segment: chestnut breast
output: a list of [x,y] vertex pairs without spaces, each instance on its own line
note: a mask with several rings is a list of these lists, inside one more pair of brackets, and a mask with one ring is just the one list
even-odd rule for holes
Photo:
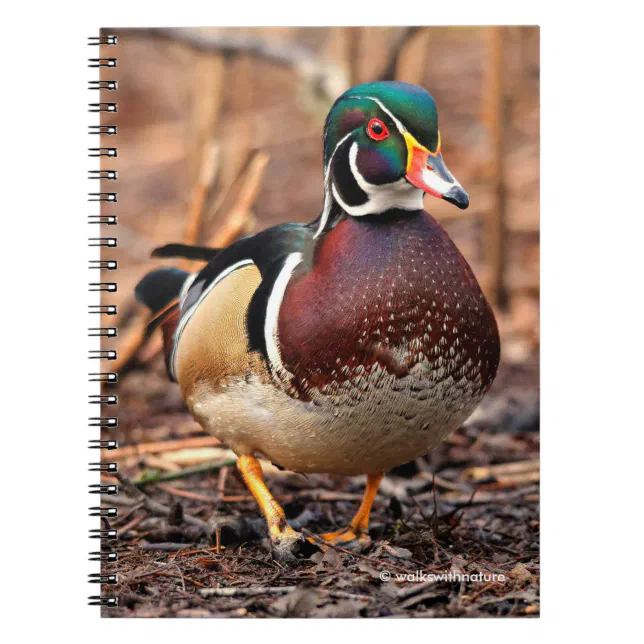
[[308,390],[325,388],[377,368],[404,378],[418,363],[430,369],[440,369],[441,379],[467,379],[478,383],[481,395],[486,392],[495,377],[500,355],[499,337],[495,318],[470,267],[444,230],[427,212],[396,211],[382,215],[344,219],[320,240],[315,248],[312,269],[295,274],[287,287],[279,314],[278,329],[282,363],[294,377],[292,384],[304,399]]

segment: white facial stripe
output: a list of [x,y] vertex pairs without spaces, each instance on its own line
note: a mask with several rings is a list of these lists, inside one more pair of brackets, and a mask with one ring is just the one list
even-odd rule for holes
[[372,184],[366,181],[357,167],[358,144],[354,142],[349,151],[349,162],[352,174],[359,186],[369,197],[367,203],[356,206],[351,206],[343,202],[336,188],[333,184],[333,195],[347,213],[353,216],[361,216],[380,213],[393,208],[398,208],[404,210],[418,210],[423,208],[423,191],[411,185],[404,177],[395,182],[382,185]]
[[403,134],[408,130],[404,126],[394,115],[379,99],[372,97],[363,97],[369,100],[376,102],[383,111],[390,116],[391,119],[393,120],[401,134]]
[[266,313],[265,326],[265,340],[271,371],[280,378],[287,378],[293,376],[284,366],[281,359],[281,354],[278,344],[278,324],[279,312],[286,288],[295,268],[302,262],[302,253],[297,252],[289,254],[276,280],[268,301]]
[[[175,369],[175,362],[178,344],[182,333],[197,308],[214,287],[218,283],[234,271],[242,267],[253,263],[252,259],[244,259],[228,267],[218,275],[213,280],[201,294],[198,299],[181,318],[180,322],[175,331],[173,338],[173,346],[170,357],[169,366],[172,377],[176,380]],[[189,289],[198,273],[188,279],[189,285],[182,287],[180,305],[183,306]]]

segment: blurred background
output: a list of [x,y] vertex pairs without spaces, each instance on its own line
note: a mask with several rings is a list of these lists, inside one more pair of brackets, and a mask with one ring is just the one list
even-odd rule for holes
[[[104,340],[104,348],[117,349],[118,357],[109,370],[119,372],[118,428],[104,438],[119,438],[119,470],[160,501],[180,500],[195,516],[257,514],[251,498],[231,473],[231,454],[192,420],[175,385],[166,378],[158,337],[146,338],[147,313],[133,301],[134,286],[147,271],[174,260],[150,260],[151,250],[172,241],[223,247],[239,237],[282,222],[310,222],[320,214],[323,201],[322,133],[325,117],[337,96],[353,85],[378,80],[402,80],[424,86],[436,100],[445,163],[471,196],[466,212],[426,195],[425,208],[443,225],[471,265],[494,308],[501,332],[502,352],[499,375],[489,395],[463,428],[425,458],[386,477],[380,495],[394,497],[413,515],[412,493],[431,504],[433,485],[440,490],[440,508],[462,508],[474,492],[478,495],[463,524],[477,544],[486,537],[480,526],[503,526],[505,551],[487,552],[489,570],[503,565],[508,552],[524,550],[528,576],[539,573],[534,537],[538,533],[539,429],[539,28],[515,27],[104,29],[102,34],[118,34],[118,46],[103,49],[101,56],[117,57],[118,67],[101,69],[102,79],[118,81],[118,92],[101,91],[101,101],[117,101],[118,112],[102,114],[102,123],[118,125],[118,136],[102,136],[102,147],[118,146],[118,158],[103,160],[102,169],[118,170],[118,181],[102,181],[102,191],[118,191],[118,203],[103,206],[103,214],[118,214],[118,227],[104,227],[103,236],[118,236],[118,248],[104,254],[118,261],[118,293],[106,295],[103,303],[118,304],[118,338]],[[328,511],[350,514],[362,485],[278,472],[271,468],[273,492],[298,499],[343,488],[347,507],[329,506]],[[147,520],[135,514],[118,527],[122,538],[137,544]],[[175,260],[181,267],[198,270],[201,264]],[[286,506],[288,516],[303,508]]]
[[[322,134],[324,119],[335,98],[351,85],[380,79],[409,81],[425,87],[437,101],[445,162],[472,197],[467,212],[427,195],[425,208],[443,224],[473,268],[488,297],[496,307],[503,335],[503,360],[522,361],[538,348],[539,246],[539,33],[537,27],[427,27],[423,28],[280,28],[120,30],[119,46],[109,50],[121,62],[117,68],[104,70],[104,77],[118,80],[118,113],[104,115],[104,122],[118,124],[118,159],[106,161],[103,167],[118,170],[119,247],[113,254],[119,261],[120,328],[125,329],[134,285],[143,274],[159,263],[149,258],[152,248],[172,241],[221,242],[286,221],[307,222],[318,216],[322,206]],[[105,136],[105,146],[117,140]]]

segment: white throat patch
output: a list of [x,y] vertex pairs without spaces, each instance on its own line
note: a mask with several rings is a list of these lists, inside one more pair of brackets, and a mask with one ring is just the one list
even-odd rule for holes
[[352,174],[358,185],[368,196],[368,202],[353,207],[345,203],[339,194],[335,184],[332,185],[333,196],[348,214],[354,216],[363,216],[371,214],[378,214],[394,208],[405,210],[423,210],[423,191],[410,184],[404,177],[395,182],[381,185],[372,184],[365,180],[357,166],[358,143],[354,142],[349,151],[349,163]]

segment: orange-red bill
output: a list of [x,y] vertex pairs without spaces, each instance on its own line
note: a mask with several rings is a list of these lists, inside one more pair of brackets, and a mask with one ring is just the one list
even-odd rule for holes
[[405,133],[408,150],[408,158],[406,178],[412,185],[435,197],[444,199],[462,209],[468,208],[469,202],[469,195],[454,178],[446,167],[440,152],[440,142],[435,153],[431,153],[427,148],[419,144],[409,133]]

